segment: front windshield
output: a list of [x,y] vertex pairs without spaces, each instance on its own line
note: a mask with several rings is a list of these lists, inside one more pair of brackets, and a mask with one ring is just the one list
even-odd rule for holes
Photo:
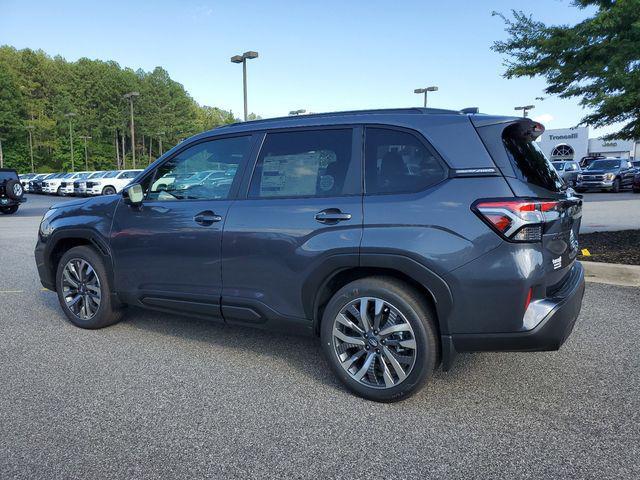
[[552,163],[554,167],[557,171],[563,171],[565,166],[563,162],[554,162]]
[[100,178],[104,177],[105,174],[109,172],[95,172],[91,174],[86,178]]
[[620,160],[596,160],[588,166],[586,170],[606,170],[615,169],[620,167]]

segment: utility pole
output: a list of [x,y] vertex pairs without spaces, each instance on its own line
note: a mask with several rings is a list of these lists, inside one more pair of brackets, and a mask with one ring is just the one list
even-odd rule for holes
[[76,171],[75,170],[74,163],[74,154],[73,139],[73,135],[72,122],[71,118],[76,115],[74,112],[70,112],[65,114],[66,117],[69,118],[69,126],[70,138],[71,160],[72,172]]
[[433,92],[438,91],[438,87],[436,86],[431,86],[429,87],[416,89],[415,88],[414,93],[419,94],[424,94],[424,108],[428,107],[427,106],[427,93],[429,92]]
[[31,163],[31,173],[35,173],[34,164],[33,149],[33,145],[32,132],[35,127],[33,125],[29,125],[25,128],[27,128],[29,136],[30,157]]
[[87,171],[89,170],[88,165],[88,155],[87,144],[87,140],[93,138],[90,136],[82,136],[78,138],[80,138],[84,140],[85,161],[85,170]]
[[3,158],[2,143],[5,139],[4,138],[0,138],[0,168],[3,168]]
[[133,98],[140,95],[139,92],[130,92],[124,95],[125,99],[129,100],[130,108],[130,117],[131,139],[132,161],[133,168],[136,169],[135,148],[134,116],[133,103]]
[[258,58],[258,52],[252,51],[248,51],[240,55],[235,55],[230,59],[232,63],[242,63],[243,67],[243,82],[244,104],[244,121],[247,121],[248,115],[247,87],[247,77],[246,60],[251,59]]

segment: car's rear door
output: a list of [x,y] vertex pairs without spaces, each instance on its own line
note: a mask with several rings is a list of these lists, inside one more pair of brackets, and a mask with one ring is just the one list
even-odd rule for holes
[[348,126],[326,128],[293,129],[266,133],[254,168],[248,171],[243,182],[245,194],[231,205],[224,228],[222,267],[223,282],[222,309],[225,321],[256,324],[267,323],[306,330],[311,328],[313,302],[323,275],[342,267],[357,266],[362,230],[361,161],[361,128]]
[[142,206],[136,207],[120,202],[115,212],[111,236],[112,255],[114,260],[115,284],[118,292],[132,302],[140,302],[148,306],[199,314],[211,317],[220,317],[220,298],[222,287],[220,263],[223,225],[229,208],[238,189],[240,177],[233,174],[233,182],[221,187],[211,188],[200,185],[178,190],[165,180],[169,177],[195,173],[216,168],[235,172],[241,171],[252,149],[254,138],[247,134],[197,141],[181,149],[140,180],[146,193]]

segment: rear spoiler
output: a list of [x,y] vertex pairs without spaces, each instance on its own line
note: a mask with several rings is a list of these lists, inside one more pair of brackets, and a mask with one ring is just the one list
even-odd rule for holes
[[523,117],[489,116],[481,115],[470,115],[469,118],[476,129],[478,128],[496,125],[504,125],[504,128],[510,127],[517,130],[519,134],[532,140],[534,140],[544,133],[545,129],[544,125],[529,118]]

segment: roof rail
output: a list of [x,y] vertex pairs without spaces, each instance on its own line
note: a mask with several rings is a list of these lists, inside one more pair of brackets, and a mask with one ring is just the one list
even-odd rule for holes
[[459,114],[460,112],[456,110],[452,110],[431,108],[421,108],[416,107],[412,108],[398,108],[376,109],[329,112],[295,115],[262,119],[240,122],[236,122],[218,127],[216,129],[248,124],[252,125],[280,121],[295,121],[304,118],[317,118],[352,115],[385,114],[435,114],[452,113]]

